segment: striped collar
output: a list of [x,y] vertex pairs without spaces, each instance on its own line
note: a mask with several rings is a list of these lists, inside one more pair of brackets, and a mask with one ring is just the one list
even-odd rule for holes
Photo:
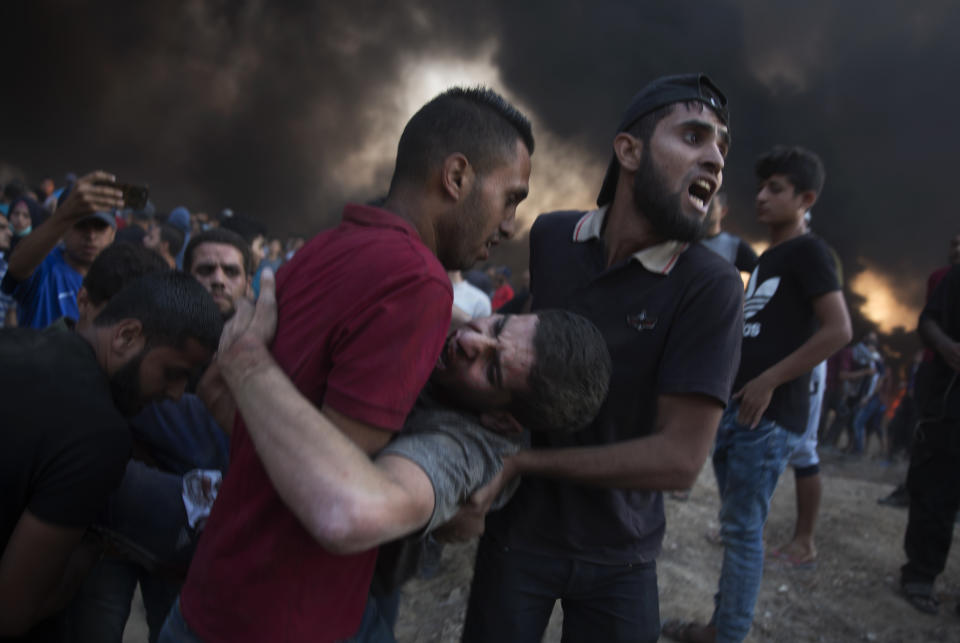
[[[645,248],[631,255],[632,259],[639,262],[643,267],[652,272],[665,275],[669,274],[677,262],[680,255],[689,247],[689,243],[682,242],[675,240],[668,240],[656,245]],[[608,204],[600,208],[585,213],[576,224],[573,235],[573,242],[582,242],[599,238],[604,219],[607,213]]]

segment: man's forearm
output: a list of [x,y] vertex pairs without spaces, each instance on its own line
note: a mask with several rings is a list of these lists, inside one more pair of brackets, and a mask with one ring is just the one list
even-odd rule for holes
[[7,273],[20,282],[29,277],[56,245],[69,227],[69,223],[65,223],[54,216],[41,225],[30,234],[20,240],[9,259]]
[[377,468],[366,453],[360,449],[308,400],[300,393],[275,362],[262,344],[239,340],[223,358],[222,371],[259,456],[277,492],[309,532],[327,549],[339,553],[368,549],[389,536],[400,536],[407,527],[401,516],[411,501],[406,489],[398,485],[392,474]]
[[629,489],[658,490],[677,490],[689,488],[692,483],[690,475],[691,468],[699,470],[705,458],[701,459],[698,466],[690,467],[690,457],[677,457],[676,451],[665,445],[662,436],[655,435],[650,437],[631,440],[610,445],[553,449],[534,449],[522,451],[514,456],[516,469],[520,475],[535,476],[568,480],[590,486]]
[[568,479],[585,485],[631,489],[656,490],[674,490],[690,488],[696,480],[714,441],[722,410],[720,402],[704,396],[694,395],[661,395],[658,399],[658,425],[657,432],[645,437],[597,446],[530,450],[517,453],[512,464],[519,474]]

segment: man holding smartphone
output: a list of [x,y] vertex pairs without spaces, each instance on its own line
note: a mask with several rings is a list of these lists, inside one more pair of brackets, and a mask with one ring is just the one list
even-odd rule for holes
[[19,243],[10,258],[7,272],[0,287],[3,293],[12,295],[18,305],[18,325],[42,329],[61,317],[78,319],[77,296],[87,270],[103,249],[113,242],[116,231],[116,222],[113,214],[104,210],[91,211],[89,205],[95,199],[100,199],[99,203],[111,203],[118,208],[123,206],[123,201],[115,196],[118,190],[105,184],[115,183],[115,176],[99,171],[80,178],[63,203],[48,220],[39,226]]

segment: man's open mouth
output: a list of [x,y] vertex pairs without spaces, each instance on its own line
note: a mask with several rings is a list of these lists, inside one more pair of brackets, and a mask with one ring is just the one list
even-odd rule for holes
[[697,209],[702,211],[706,211],[706,207],[716,188],[716,184],[705,178],[697,178],[691,185],[688,190],[690,200]]

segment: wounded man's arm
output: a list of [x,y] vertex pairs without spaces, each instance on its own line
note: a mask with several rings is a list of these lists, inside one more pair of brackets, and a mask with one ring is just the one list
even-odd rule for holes
[[[490,482],[503,467],[503,457],[517,453],[520,445],[515,441],[484,428],[474,416],[449,409],[417,410],[410,416],[403,431],[378,454],[376,461],[378,465],[387,460],[402,460],[416,464],[429,479],[434,500],[432,512],[423,526],[423,533],[429,533],[452,518],[473,492]],[[498,508],[508,500],[519,482],[518,477],[498,497],[492,508]]]

